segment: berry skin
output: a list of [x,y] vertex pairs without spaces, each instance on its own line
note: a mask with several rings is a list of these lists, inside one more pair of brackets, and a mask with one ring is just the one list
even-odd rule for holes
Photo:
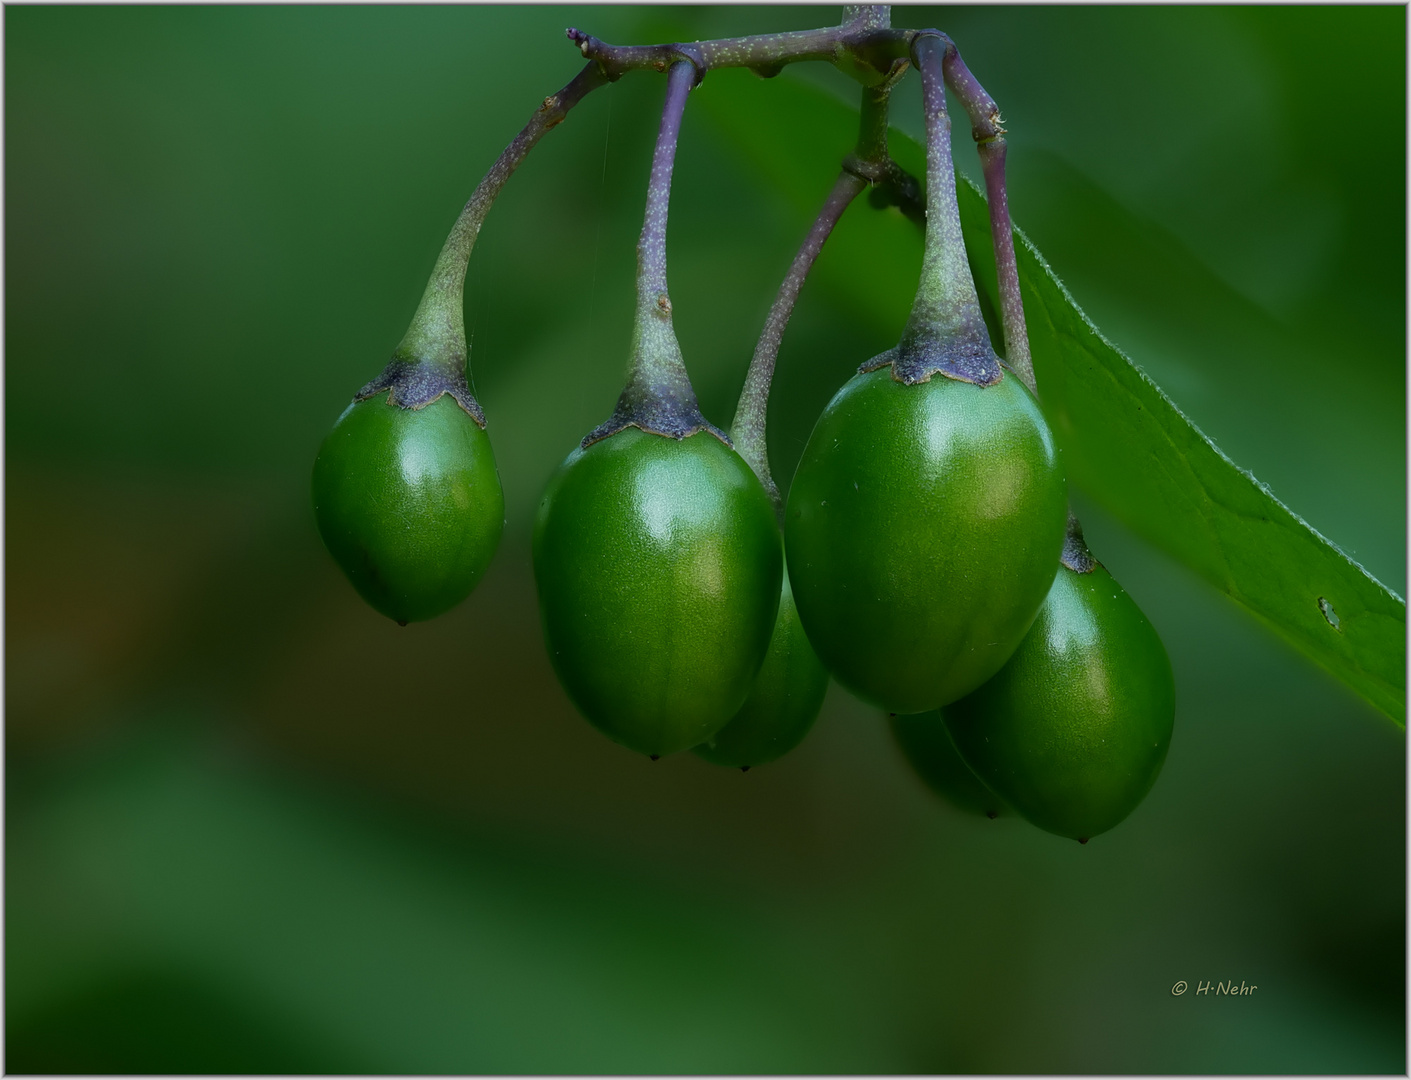
[[546,644],[559,680],[583,716],[616,742],[645,754],[658,756],[694,747],[722,728],[743,705],[767,651],[781,594],[782,556],[773,508],[749,465],[714,435],[704,432],[679,440],[628,428],[572,452],[548,484],[536,521],[532,550]]
[[834,677],[856,695],[893,713],[914,713],[934,709],[969,693],[1000,669],[1022,639],[1048,590],[1064,539],[1066,491],[1052,436],[1035,400],[1012,374],[986,388],[937,375],[911,386],[896,382],[885,367],[853,377],[825,408],[804,451],[789,495],[785,527],[787,560],[801,619],[815,648]]
[[765,659],[744,705],[720,731],[692,750],[710,763],[729,767],[746,768],[776,760],[798,745],[810,730],[820,710],[827,690],[828,674],[807,639],[798,617],[786,570],[777,617]]
[[376,610],[401,623],[433,618],[464,600],[478,583],[495,553],[504,525],[504,498],[487,433],[449,396],[444,394],[419,410],[390,405],[381,396],[350,404],[323,442],[313,469],[312,494],[318,527],[327,548],[361,596]]
[[913,769],[929,788],[956,809],[969,814],[994,818],[1005,812],[1004,804],[975,774],[960,755],[938,709],[926,713],[891,716],[890,724],[895,740]]
[[1089,574],[1060,568],[1031,631],[1002,671],[972,695],[945,707],[943,716],[960,752],[980,778],[1030,822],[1047,831],[1084,841],[1121,823],[1144,798],[1156,780],[1166,756],[1174,720],[1174,684],[1170,663],[1159,636],[1135,603],[1104,568],[1097,564]]

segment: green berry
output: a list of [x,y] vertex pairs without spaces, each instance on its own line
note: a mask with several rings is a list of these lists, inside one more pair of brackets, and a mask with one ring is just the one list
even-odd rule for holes
[[1006,666],[976,692],[942,710],[958,750],[980,778],[1025,818],[1044,830],[1083,841],[1111,829],[1131,813],[1153,786],[1167,754],[1174,718],[1174,684],[1170,663],[1159,636],[1139,608],[1104,568],[1096,564],[1088,574],[1061,567],[1032,629]]
[[1066,492],[1052,436],[1035,400],[1012,374],[988,388],[938,375],[912,385],[903,385],[884,367],[852,378],[821,414],[802,456],[789,494],[785,528],[787,557],[800,617],[823,662],[845,688],[890,712],[913,713],[936,708],[971,692],[1001,668],[1022,639],[1048,590],[1064,539]]
[[312,495],[318,527],[327,548],[360,595],[376,610],[401,623],[428,619],[445,612],[466,598],[481,578],[495,553],[504,525],[503,495],[489,439],[479,424],[450,395],[444,395],[416,410],[386,403],[383,395],[354,403],[342,414],[322,445],[313,469]]
[[959,754],[938,709],[924,713],[891,716],[890,724],[895,740],[912,768],[931,790],[956,809],[966,813],[994,818],[1004,812],[1003,802],[980,780]]
[[744,705],[722,729],[693,750],[697,755],[714,764],[742,769],[774,761],[798,745],[810,730],[823,704],[829,676],[810,644],[799,621],[788,577],[785,571],[778,612],[766,656]]
[[780,600],[782,561],[777,523],[769,499],[748,465],[717,437],[705,431],[680,440],[629,427],[572,452],[550,481],[535,524],[533,556],[546,644],[560,681],[582,714],[605,734],[626,747],[654,756],[689,749],[714,735],[742,706],[765,657]]

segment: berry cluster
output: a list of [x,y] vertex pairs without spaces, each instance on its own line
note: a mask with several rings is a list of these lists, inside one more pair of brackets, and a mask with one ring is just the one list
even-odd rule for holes
[[[714,764],[744,769],[776,759],[802,741],[819,711],[830,675],[856,696],[891,713],[897,741],[922,778],[959,806],[993,815],[1009,809],[1046,830],[1085,841],[1121,821],[1150,790],[1166,754],[1175,709],[1171,669],[1159,637],[1128,596],[1088,552],[1071,512],[1055,442],[1035,397],[1004,186],[1004,141],[997,110],[943,33],[892,29],[887,8],[854,8],[835,29],[641,49],[613,47],[571,30],[588,66],[543,106],[478,187],[447,242],[411,327],[382,375],[362,389],[322,445],[313,473],[314,508],[325,543],[356,589],[377,610],[403,624],[441,614],[468,596],[490,563],[503,527],[503,499],[482,411],[468,390],[461,292],[470,248],[496,193],[536,141],[588,92],[634,68],[665,70],[667,87],[639,248],[636,318],[628,382],[609,421],[587,434],[550,480],[533,527],[533,560],[546,643],[556,674],[581,714],[615,742],[653,758],[689,749]],[[768,75],[794,59],[832,59],[863,82],[860,139],[778,293],[728,434],[701,415],[673,328],[665,258],[667,212],[677,137],[687,97],[712,66],[743,65]],[[897,346],[865,363],[819,416],[784,503],[770,474],[765,441],[765,409],[780,339],[803,281],[841,213],[867,187],[896,202],[915,198],[917,186],[887,155],[887,101],[893,85],[911,66],[920,72],[927,128],[924,264],[913,310]],[[961,240],[945,93],[947,84],[967,108],[987,178],[1005,341],[1003,362],[992,347]]]

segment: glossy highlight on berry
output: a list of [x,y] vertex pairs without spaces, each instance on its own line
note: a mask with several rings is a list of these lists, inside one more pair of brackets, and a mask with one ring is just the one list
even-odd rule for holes
[[782,559],[774,510],[750,467],[717,437],[705,431],[681,440],[627,428],[572,452],[549,483],[534,530],[533,559],[546,645],[556,673],[581,714],[612,739],[646,755],[663,755],[695,747],[723,727],[742,707],[765,657],[781,595]]
[[312,492],[317,525],[327,548],[359,594],[377,611],[401,623],[430,619],[462,602],[481,579],[497,548],[504,525],[503,495],[489,439],[480,425],[448,394],[417,410],[390,404],[380,396],[350,404],[323,442],[313,469]]
[[912,386],[900,384],[886,367],[853,377],[828,404],[809,439],[790,490],[785,521],[786,553],[800,615],[811,642],[834,677],[856,695],[893,713],[916,713],[942,706],[970,692],[999,670],[1022,639],[1048,590],[1063,542],[1067,494],[1053,438],[1035,400],[1014,376],[987,388],[939,376]]
[[982,780],[1030,822],[1050,832],[1086,842],[1123,821],[1149,793],[1165,761],[1174,722],[1174,685],[1171,665],[1159,636],[1136,604],[1100,564],[1085,574],[1061,567],[1032,629],[1003,671],[974,693],[942,710],[959,752]]

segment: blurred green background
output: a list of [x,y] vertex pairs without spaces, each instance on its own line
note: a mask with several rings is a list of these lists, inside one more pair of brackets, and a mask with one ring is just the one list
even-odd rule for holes
[[[683,754],[652,764],[606,741],[577,717],[552,677],[541,642],[528,555],[530,515],[551,468],[612,408],[627,358],[636,239],[662,81],[640,73],[592,96],[535,150],[492,212],[470,264],[466,302],[473,370],[506,489],[508,530],[479,591],[449,616],[402,630],[361,603],[322,550],[309,509],[308,472],[323,434],[400,338],[458,206],[535,106],[579,68],[565,25],[630,44],[832,24],[839,8],[6,7],[6,1068],[7,1072],[1405,1072],[1405,735],[1231,604],[1077,496],[1091,544],[1163,633],[1176,671],[1179,715],[1164,776],[1129,821],[1083,848],[1012,820],[969,820],[935,800],[908,771],[880,718],[834,686],[813,734],[791,757],[742,776]],[[897,8],[895,24],[946,28],[1006,115],[1013,212],[1084,307],[1221,447],[1391,587],[1405,594],[1405,8]],[[725,424],[773,292],[853,138],[851,84],[832,68],[798,65],[773,81],[721,70],[691,96],[678,161],[669,250],[676,323],[706,414]],[[897,213],[857,206],[827,248],[784,342],[770,426],[776,475],[788,478],[818,411],[857,363],[895,342],[913,291],[921,239]],[[869,266],[848,257],[874,229],[888,231],[910,258]],[[744,122],[777,123],[784,169],[731,134]],[[899,92],[895,125],[921,136],[915,76]],[[1198,982],[1235,979],[1260,988],[1242,999],[1195,995]],[[784,182],[809,160],[811,187]]]

